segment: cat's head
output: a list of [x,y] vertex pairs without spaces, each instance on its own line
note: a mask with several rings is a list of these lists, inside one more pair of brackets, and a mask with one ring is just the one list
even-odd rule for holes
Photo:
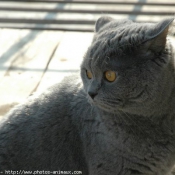
[[172,55],[168,44],[167,43],[167,35],[170,24],[173,22],[173,19],[167,19],[155,24],[156,23],[138,23],[128,20],[117,21],[109,17],[102,17],[97,20],[95,28],[95,34],[91,45],[88,49],[81,66],[81,75],[86,93],[90,103],[91,103],[106,111],[113,113],[120,111],[135,114],[146,114],[159,110],[156,108],[161,108],[168,95],[167,91],[171,91],[171,70],[171,63],[170,65]]

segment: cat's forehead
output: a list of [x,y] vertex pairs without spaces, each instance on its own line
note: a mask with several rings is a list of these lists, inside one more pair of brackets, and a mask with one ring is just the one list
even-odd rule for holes
[[111,53],[109,56],[104,54],[105,55],[101,54],[100,56],[100,54],[93,57],[87,56],[87,54],[83,62],[83,66],[87,68],[88,69],[95,70],[99,70],[103,71],[108,70],[117,70],[127,68],[133,65],[138,63],[139,61],[138,57],[134,55],[126,56],[128,55],[120,55],[116,53]]
[[[145,25],[137,24],[129,22],[127,23],[128,22],[124,23],[124,24],[117,28],[117,26],[115,29],[115,23],[111,24],[98,33],[95,34],[93,41],[91,45],[88,49],[85,59],[86,64],[97,65],[103,67],[108,67],[113,66],[117,67],[126,66],[133,64],[139,60],[137,60],[139,53],[138,47],[140,42],[141,44],[144,40],[144,34],[145,34],[144,30]],[[106,29],[108,28],[107,27],[112,27],[110,28]]]

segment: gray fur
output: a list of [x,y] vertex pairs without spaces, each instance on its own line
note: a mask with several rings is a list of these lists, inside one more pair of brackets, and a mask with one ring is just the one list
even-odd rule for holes
[[[171,44],[167,39],[167,35],[168,29],[173,19],[164,20],[156,24],[135,23],[131,21],[127,20],[116,21],[108,17],[102,17],[97,21],[95,29],[96,31],[91,45],[88,49],[81,66],[81,81],[78,75],[66,78],[61,84],[53,86],[44,93],[38,97],[30,99],[27,102],[13,110],[1,121],[0,128],[0,170],[49,170],[82,171],[84,175],[170,175],[172,169],[175,163],[175,84],[174,49]],[[112,70],[116,72],[117,77],[114,82],[107,82],[104,77],[104,72],[108,70]],[[92,79],[88,79],[86,75],[86,70],[90,70],[93,75]],[[89,91],[97,95],[92,99],[88,94]]]

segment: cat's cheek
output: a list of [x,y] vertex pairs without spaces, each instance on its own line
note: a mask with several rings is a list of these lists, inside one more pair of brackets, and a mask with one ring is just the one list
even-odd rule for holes
[[82,79],[83,84],[83,88],[86,94],[87,94],[87,91],[89,82],[88,81],[84,79],[85,80]]

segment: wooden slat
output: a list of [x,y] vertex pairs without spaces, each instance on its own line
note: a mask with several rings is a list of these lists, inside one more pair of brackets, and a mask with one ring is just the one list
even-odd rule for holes
[[[94,30],[94,28],[95,20],[62,20],[44,19],[21,19],[7,18],[9,19],[4,18],[0,18],[0,27],[6,28],[19,29],[24,29],[41,30],[58,30],[69,31],[86,32],[93,32]],[[55,24],[53,25],[60,24],[67,24],[68,26],[69,27],[63,26],[58,25],[54,27],[50,26],[46,26],[46,24]],[[84,27],[84,25],[90,25],[90,29],[89,27]],[[78,26],[81,25],[83,25],[83,28],[79,28]],[[78,25],[77,27],[70,27],[73,25]],[[29,24],[38,24],[33,26],[32,26]],[[44,24],[43,26],[39,26],[39,24]],[[8,24],[11,23],[10,25]],[[24,24],[26,25],[21,25]]]
[[66,4],[64,3],[77,4],[97,4],[114,5],[141,5],[158,6],[175,6],[175,3],[167,2],[159,2],[161,1],[153,2],[136,2],[132,1],[134,2],[126,1],[99,1],[101,0],[97,1],[93,0],[89,1],[85,0],[84,1],[80,0],[65,0],[67,1],[59,0],[2,0],[0,1],[13,2],[23,2],[38,3],[38,2],[43,3],[62,3]]
[[[5,23],[3,24],[7,23],[20,24],[24,23],[24,24],[28,23],[26,24],[54,24],[54,25],[58,24],[62,24],[75,25],[75,24],[78,25],[93,25],[94,27],[96,20],[68,20],[62,19],[58,20],[50,19],[31,19],[9,18],[0,18],[0,23]],[[151,22],[149,21],[143,21],[145,22]],[[141,22],[142,22],[142,21],[138,21]]]
[[85,14],[83,13],[96,14],[120,14],[137,15],[141,15],[139,14],[146,15],[173,15],[174,13],[174,11],[163,12],[147,11],[141,11],[137,10],[131,11],[120,10],[122,11],[116,10],[89,10],[71,9],[58,9],[42,8],[21,8],[13,7],[15,8],[9,7],[0,7],[0,11],[15,11],[22,12],[20,11],[37,12],[42,12],[59,13],[78,13]]
[[61,20],[47,19],[32,19],[16,18],[0,18],[0,23],[19,23],[19,24],[23,23],[32,24],[30,23],[39,24],[67,24],[72,25],[76,24],[81,25],[93,25],[95,24],[95,20],[63,20],[59,19]]
[[1,25],[0,23],[0,28],[12,29],[16,29],[27,30],[25,29],[34,30],[41,30],[56,31],[67,31],[82,32],[94,32],[94,27],[92,27],[88,29],[86,28],[87,29],[83,28],[78,28],[76,27],[72,28],[68,27],[70,28],[66,27],[30,27],[24,26],[24,27],[9,25],[5,26],[7,25]]

